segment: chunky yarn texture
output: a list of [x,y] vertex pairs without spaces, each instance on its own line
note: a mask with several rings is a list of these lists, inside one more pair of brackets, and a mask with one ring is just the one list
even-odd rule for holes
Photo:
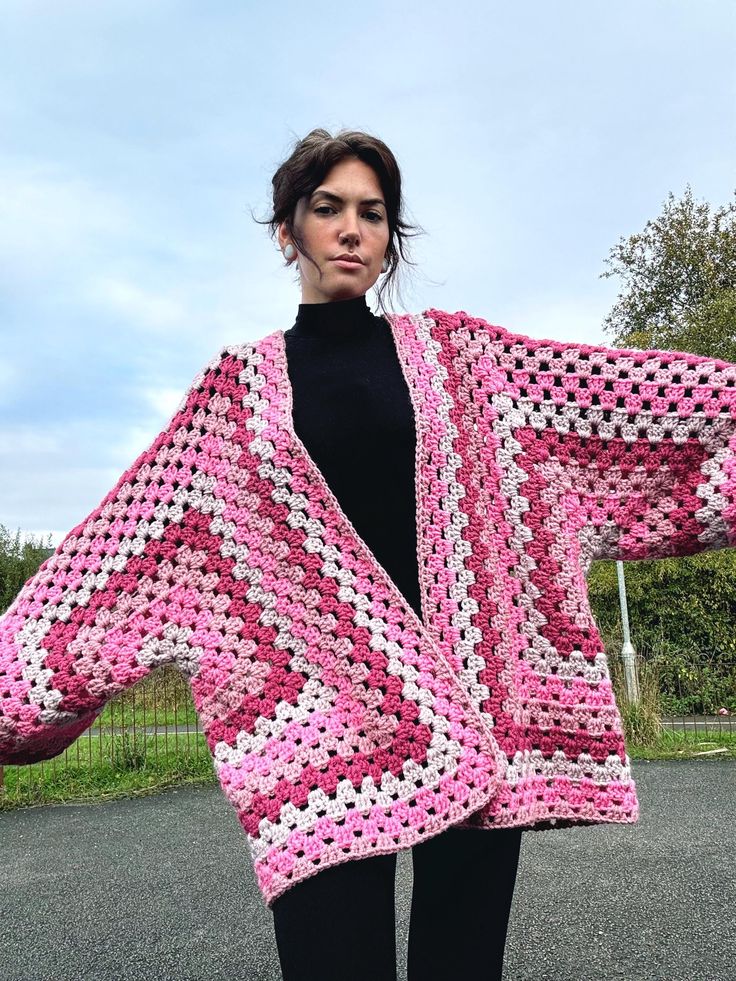
[[[91,725],[108,700],[162,664],[174,664],[187,676],[223,791],[239,813],[265,904],[321,869],[359,857],[402,850],[453,825],[461,828],[545,827],[638,820],[638,803],[606,657],[588,602],[585,579],[592,560],[680,556],[736,544],[736,365],[678,352],[626,350],[527,338],[468,315],[431,309],[420,315],[388,317],[415,413],[418,554],[422,603],[421,620],[357,533],[293,429],[283,331],[220,351],[196,376],[171,421],[92,513],[66,536],[0,619],[0,763],[29,763],[57,755]],[[375,460],[375,493],[392,476]]]

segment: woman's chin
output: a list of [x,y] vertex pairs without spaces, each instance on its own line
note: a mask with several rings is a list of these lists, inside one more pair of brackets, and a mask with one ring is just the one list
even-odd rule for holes
[[351,286],[337,286],[333,289],[324,291],[330,300],[346,300],[355,298],[365,294],[366,290],[355,284]]

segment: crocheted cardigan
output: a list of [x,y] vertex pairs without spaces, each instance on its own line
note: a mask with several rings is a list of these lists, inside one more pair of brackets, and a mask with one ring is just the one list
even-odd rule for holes
[[[421,620],[361,539],[294,430],[283,331],[222,350],[198,373],[169,423],[87,518],[71,530],[0,618],[0,763],[28,763],[56,756],[92,724],[108,700],[162,664],[174,664],[187,676],[223,791],[238,812],[266,905],[299,881],[346,860],[405,849],[448,828],[544,827],[637,821],[639,807],[607,660],[587,599],[586,576],[592,560],[680,556],[736,544],[736,365],[679,352],[628,350],[527,338],[465,314],[430,309],[421,314],[387,316],[416,416],[417,537],[422,603]],[[376,494],[385,476],[376,460]]]

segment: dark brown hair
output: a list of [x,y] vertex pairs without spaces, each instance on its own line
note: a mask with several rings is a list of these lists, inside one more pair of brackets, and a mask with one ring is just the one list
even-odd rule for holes
[[272,178],[273,198],[273,209],[269,218],[258,223],[270,226],[270,237],[275,239],[280,222],[284,222],[299,251],[317,267],[317,264],[304,246],[303,240],[294,226],[294,217],[297,204],[302,197],[309,197],[335,165],[346,158],[356,157],[367,164],[375,171],[385,198],[389,228],[389,241],[386,252],[390,267],[377,288],[378,303],[383,312],[388,312],[383,303],[384,291],[392,298],[395,278],[400,270],[400,261],[413,265],[407,255],[407,238],[423,233],[422,228],[405,222],[400,170],[394,155],[387,145],[379,139],[362,131],[342,130],[333,137],[326,129],[317,128],[296,142],[289,157],[281,163]]

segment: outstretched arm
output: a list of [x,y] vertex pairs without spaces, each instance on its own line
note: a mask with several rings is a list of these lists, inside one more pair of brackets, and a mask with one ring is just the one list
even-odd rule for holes
[[0,620],[0,764],[28,764],[57,756],[94,722],[107,701],[148,674],[157,664],[185,662],[196,630],[213,615],[206,603],[206,565],[212,515],[207,513],[208,492],[217,479],[216,468],[204,470],[218,432],[227,430],[227,401],[214,394],[223,381],[218,367],[223,353],[218,353],[193,381],[168,425],[123,475],[94,511],[71,531],[23,588]]
[[736,545],[736,364],[681,352],[624,349],[532,339],[468,318],[466,324],[481,351],[474,368],[482,395],[482,424],[502,454],[518,468],[518,493],[522,496],[536,484],[557,490],[556,502],[547,494],[545,508],[559,504],[571,531],[579,540],[584,568],[594,559],[646,559],[681,556]]

